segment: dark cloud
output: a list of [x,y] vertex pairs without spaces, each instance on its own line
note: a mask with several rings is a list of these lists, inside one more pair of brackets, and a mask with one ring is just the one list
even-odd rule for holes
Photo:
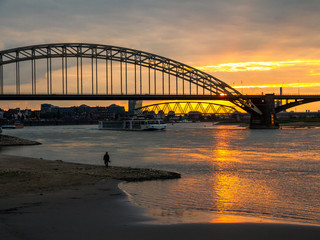
[[319,18],[320,2],[311,0],[302,1],[294,0],[201,0],[197,1],[185,0],[135,0],[131,1],[119,0],[95,0],[91,1],[79,0],[30,0],[2,1],[0,10],[1,32],[6,34],[0,35],[0,48],[6,48],[48,42],[91,42],[124,46],[149,51],[190,63],[198,64],[210,55],[213,62],[224,61],[226,55],[232,55],[234,59],[242,59],[263,55],[270,59],[276,53],[279,58],[308,56],[311,52],[318,52],[320,38],[317,33]]

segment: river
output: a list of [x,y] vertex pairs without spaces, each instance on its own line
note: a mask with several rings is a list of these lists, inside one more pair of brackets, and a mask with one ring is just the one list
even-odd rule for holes
[[[133,203],[146,209],[149,215],[170,223],[200,221],[229,221],[240,216],[301,222],[320,225],[320,128],[303,129],[251,130],[235,126],[217,126],[210,123],[181,123],[168,126],[166,131],[152,132],[134,132],[98,130],[95,125],[68,126],[26,127],[22,129],[13,130],[5,129],[2,133],[38,141],[44,144],[33,146],[3,147],[0,151],[4,154],[17,155],[90,164],[103,164],[102,157],[105,151],[109,152],[111,159],[111,165],[153,168],[179,172],[183,177],[177,180],[153,181],[120,184],[121,189],[126,192]],[[219,218],[209,214],[224,214]],[[225,218],[221,217],[230,215],[234,217]]]

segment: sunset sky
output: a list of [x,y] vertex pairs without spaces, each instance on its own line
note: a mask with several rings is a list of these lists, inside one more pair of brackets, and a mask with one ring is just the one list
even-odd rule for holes
[[[36,44],[64,42],[82,42],[121,46],[150,52],[173,59],[198,68],[209,73],[236,88],[244,94],[279,93],[279,88],[283,87],[283,94],[320,94],[320,36],[319,31],[320,13],[320,0],[200,0],[196,1],[186,0],[71,0],[0,0],[0,50]],[[0,108],[17,107],[39,108],[40,102],[0,102]],[[302,106],[298,110],[320,110],[320,102]],[[79,105],[81,102],[51,102],[56,105],[63,106]],[[85,102],[89,105],[110,105],[110,102]]]

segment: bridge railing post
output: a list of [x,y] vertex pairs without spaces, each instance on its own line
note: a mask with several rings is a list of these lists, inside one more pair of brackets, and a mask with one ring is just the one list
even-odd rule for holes
[[33,47],[31,51],[32,56],[31,63],[31,83],[32,91],[31,89],[32,95],[36,94],[36,76],[35,69],[36,71],[35,60],[35,50]]
[[[16,94],[19,95],[20,93],[20,65],[19,61],[17,61],[16,62]],[[19,58],[19,51],[16,51],[16,59],[18,60]]]
[[0,94],[3,94],[3,70],[2,59],[2,55],[0,55]]

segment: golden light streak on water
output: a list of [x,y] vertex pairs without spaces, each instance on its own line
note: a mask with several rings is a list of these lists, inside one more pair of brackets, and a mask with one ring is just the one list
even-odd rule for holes
[[281,223],[279,222],[285,223],[289,223],[287,222],[278,220],[255,217],[241,216],[236,215],[218,214],[214,214],[213,213],[212,218],[209,222],[210,223]]
[[215,176],[215,181],[216,185],[215,190],[217,198],[213,200],[216,201],[216,208],[218,213],[224,213],[229,211],[234,208],[233,207],[234,204],[240,201],[238,193],[240,191],[239,180],[237,176],[233,174],[225,173],[220,173]]
[[217,132],[218,136],[218,140],[215,148],[213,152],[214,160],[218,166],[217,173],[211,178],[215,185],[215,193],[217,193],[212,196],[217,196],[212,200],[216,202],[216,208],[218,213],[223,213],[228,211],[232,209],[233,204],[240,201],[239,196],[237,193],[239,190],[239,181],[238,177],[234,174],[228,171],[237,160],[236,156],[230,151],[230,147],[228,143],[228,131],[222,130]]
[[[232,213],[236,209],[239,204],[249,205],[255,201],[262,202],[267,201],[264,199],[277,199],[278,192],[273,192],[265,182],[256,183],[249,178],[243,178],[238,172],[234,170],[241,161],[241,156],[243,152],[238,151],[231,147],[229,139],[233,137],[229,130],[221,130],[214,133],[218,136],[215,148],[212,155],[214,156],[213,160],[216,167],[215,173],[210,180],[214,186],[214,192],[212,201],[215,202],[217,213]],[[231,217],[221,216],[221,218],[214,218],[209,222],[238,222],[242,221],[236,217]]]

